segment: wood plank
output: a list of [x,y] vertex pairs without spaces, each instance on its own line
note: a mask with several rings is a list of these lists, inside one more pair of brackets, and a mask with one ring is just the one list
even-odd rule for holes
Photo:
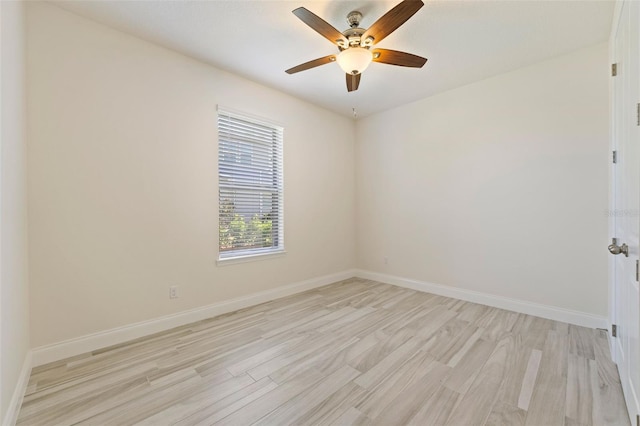
[[266,425],[295,424],[298,419],[307,413],[311,411],[338,390],[359,376],[360,372],[347,365],[346,365],[319,382],[314,386],[307,389],[277,408],[269,414],[258,421],[255,425]]
[[338,418],[329,425],[333,426],[337,426],[356,425],[365,424],[369,423],[369,419],[362,413],[354,407],[351,407],[346,411]]
[[411,357],[408,361],[398,368],[396,372],[392,373],[370,391],[366,393],[356,406],[359,410],[370,418],[375,419],[383,412],[391,401],[406,389],[416,383],[424,381],[424,376],[432,370],[434,360],[428,353],[422,352],[418,352],[415,356]]
[[290,351],[276,357],[247,371],[248,374],[256,380],[259,380],[286,366],[298,361],[306,356],[319,350],[325,346],[335,343],[335,339],[324,335],[319,338],[317,338],[296,350]]
[[563,327],[559,331],[551,330],[547,333],[547,337],[543,351],[537,378],[529,405],[525,424],[533,426],[552,424],[563,424],[565,419],[566,390],[567,386],[568,356],[569,341],[567,326],[566,331]]
[[409,421],[409,424],[413,426],[434,425],[444,425],[461,398],[460,394],[451,390],[444,386],[440,386],[436,392],[429,398]]
[[587,329],[587,328],[574,325],[569,325],[569,332],[570,340],[569,353],[571,354],[590,359],[595,359],[594,348],[594,341],[593,330]]
[[381,334],[386,337],[381,339],[377,345],[348,362],[348,364],[362,372],[365,372],[374,367],[383,359],[403,344],[413,337],[411,331],[405,331],[396,333],[389,336],[384,333]]
[[589,425],[593,424],[592,412],[593,408],[593,392],[591,388],[590,359],[578,355],[570,354],[568,358],[568,367],[567,386],[565,410],[565,416],[579,424]]
[[371,389],[389,375],[396,371],[399,366],[405,363],[407,359],[417,352],[421,342],[415,338],[411,338],[387,356],[379,361],[375,366],[368,370],[354,381],[355,383],[366,389]]
[[474,333],[467,339],[464,342],[455,353],[452,354],[446,363],[451,367],[455,367],[465,356],[471,349],[484,333],[485,330],[482,328],[476,328]]
[[267,378],[257,382],[242,382],[237,378],[229,381],[232,386],[216,386],[213,393],[211,387],[205,387],[199,392],[179,403],[173,405],[137,423],[140,426],[152,426],[162,424],[196,424],[204,420],[213,423],[212,419],[220,419],[233,412],[277,387],[273,381]]
[[542,351],[547,337],[547,332],[552,329],[553,321],[520,313],[512,329],[513,334],[521,339],[521,345]]
[[331,424],[335,422],[347,411],[351,408],[357,406],[359,402],[363,399],[367,391],[351,381],[328,397],[322,403],[317,405],[297,419],[297,424],[304,425],[322,425]]
[[526,415],[526,411],[502,401],[498,401],[494,406],[484,426],[519,426],[524,425]]
[[502,339],[496,344],[495,348],[477,375],[475,379],[461,400],[458,409],[453,412],[446,424],[450,425],[483,424],[489,416],[498,397],[498,392],[506,378],[508,365],[508,359],[514,355],[513,349],[515,345],[514,338],[510,336]]
[[517,407],[521,408],[522,410],[527,411],[530,403],[534,387],[537,377],[542,356],[542,352],[533,348],[530,354],[522,384],[519,394],[517,403]]
[[214,424],[218,425],[229,425],[229,426],[253,424],[283,404],[301,394],[307,389],[316,385],[324,376],[318,372],[314,371],[308,371],[307,373],[299,376],[295,379],[278,386],[277,388],[244,406],[244,407],[221,419]]
[[491,354],[496,347],[496,343],[482,340],[477,340],[459,363],[458,363],[444,383],[446,387],[461,394],[465,394]]
[[429,370],[421,379],[405,389],[391,401],[375,420],[377,424],[385,425],[400,424],[407,424],[419,411],[423,404],[431,398],[441,386],[442,380],[449,374],[451,369],[447,366],[436,361],[432,361],[428,366]]
[[603,425],[630,425],[626,409],[626,405],[619,378],[616,374],[615,379],[610,376],[600,374],[601,370],[599,365],[593,365],[594,361],[590,360],[591,386],[593,394],[593,418],[594,424]]
[[468,338],[474,334],[477,328],[469,323],[458,318],[454,318],[446,323],[435,333],[426,340],[422,350],[428,352],[437,360],[446,364],[454,354],[458,352],[465,343]]
[[[321,361],[330,355],[348,348],[356,344],[360,340],[356,337],[352,337],[348,340],[336,339],[334,343],[323,347],[309,354],[290,365],[287,365],[273,372],[269,375],[276,383],[281,384],[287,381],[301,373],[311,369],[320,371],[318,366]],[[330,371],[329,370],[321,371],[325,374],[330,374],[344,365]]]

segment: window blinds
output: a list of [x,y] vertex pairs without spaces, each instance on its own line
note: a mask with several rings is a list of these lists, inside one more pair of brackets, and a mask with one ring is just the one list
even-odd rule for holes
[[283,234],[283,131],[282,127],[241,115],[218,107],[219,154],[218,159],[219,191],[219,258],[225,258],[247,256],[282,251],[284,247]]

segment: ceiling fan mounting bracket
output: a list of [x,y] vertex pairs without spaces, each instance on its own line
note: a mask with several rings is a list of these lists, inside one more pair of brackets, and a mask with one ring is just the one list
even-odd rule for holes
[[362,14],[358,11],[351,11],[347,16],[347,21],[349,24],[351,28],[356,28],[358,27],[360,23],[362,18]]

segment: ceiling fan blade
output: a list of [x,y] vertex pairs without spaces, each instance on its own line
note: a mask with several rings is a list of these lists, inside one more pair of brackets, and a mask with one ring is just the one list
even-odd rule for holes
[[360,73],[355,75],[351,74],[346,74],[346,80],[347,88],[348,92],[351,92],[357,90],[359,86],[361,75]]
[[310,69],[319,66],[333,62],[337,59],[335,55],[330,55],[324,57],[313,60],[299,65],[289,69],[284,72],[291,74]]
[[427,59],[419,56],[404,52],[385,49],[372,49],[373,57],[373,61],[376,62],[400,66],[420,68],[427,62]]
[[378,43],[398,28],[419,10],[425,4],[420,0],[404,0],[380,18],[363,34],[362,39],[365,40],[369,37],[373,38],[373,44]]
[[333,43],[337,45],[340,43],[345,45],[348,45],[344,35],[331,25],[304,7],[301,7],[293,10],[293,14],[297,16],[301,20],[314,30]]

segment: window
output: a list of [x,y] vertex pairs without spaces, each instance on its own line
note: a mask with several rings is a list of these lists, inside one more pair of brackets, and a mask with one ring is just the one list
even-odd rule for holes
[[284,251],[283,231],[283,167],[282,163],[283,141],[283,128],[264,121],[244,116],[219,107],[218,112],[219,153],[218,162],[219,186],[219,259],[225,259],[275,253]]

